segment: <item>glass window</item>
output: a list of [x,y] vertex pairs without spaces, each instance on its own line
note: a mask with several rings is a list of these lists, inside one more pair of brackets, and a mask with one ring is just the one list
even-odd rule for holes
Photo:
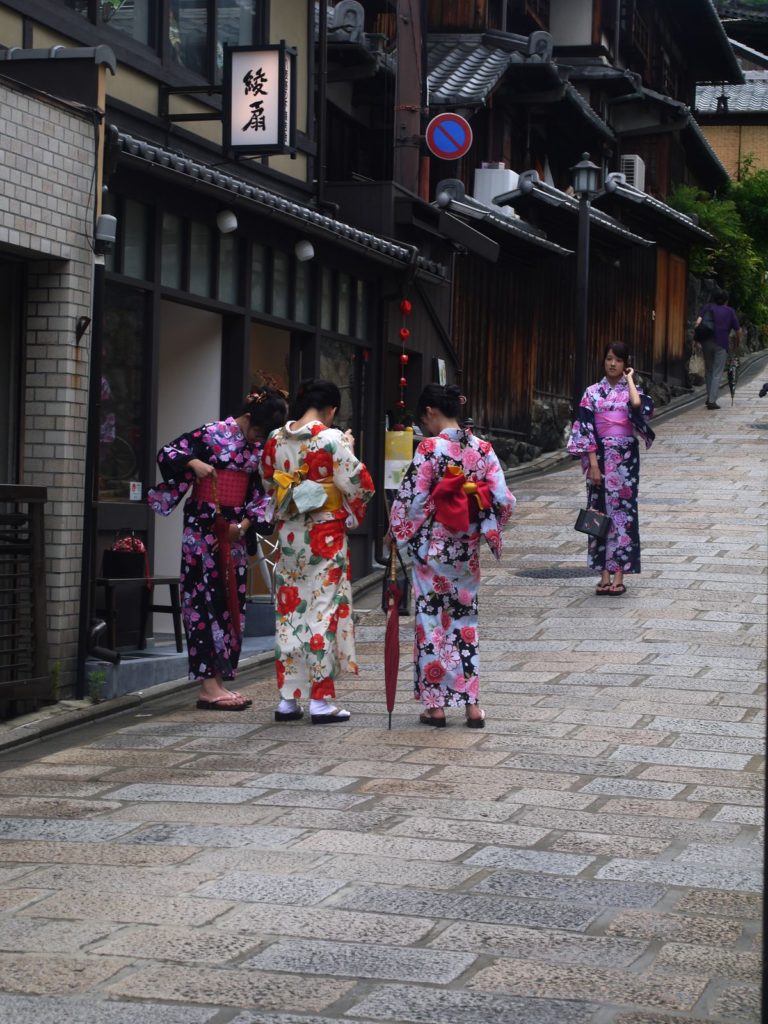
[[352,289],[350,275],[341,272],[338,276],[338,294],[337,327],[338,332],[344,334],[349,334],[351,321],[350,312],[352,293]]
[[266,251],[264,245],[253,243],[251,253],[251,310],[265,312],[266,282]]
[[100,22],[125,33],[141,43],[148,44],[153,41],[151,37],[150,0],[101,0],[98,4],[98,18]]
[[215,73],[216,81],[221,81],[223,72],[224,50],[225,45],[247,45],[254,42],[254,24],[257,7],[257,0],[219,0],[216,6],[216,64]]
[[356,283],[356,302],[355,333],[356,337],[363,339],[367,339],[368,335],[368,289],[365,282],[358,280]]
[[208,74],[208,63],[206,57],[209,15],[209,0],[171,0],[169,18],[169,40],[172,59],[176,64],[204,76]]
[[238,303],[237,270],[237,252],[238,240],[236,236],[229,234],[220,237],[219,246],[218,285],[218,298],[223,302],[234,304]]
[[143,415],[143,358],[145,327],[145,297],[143,292],[108,282],[106,286],[102,360],[100,416],[99,478],[98,483],[99,499],[108,501],[129,500],[129,485],[131,480],[141,480],[145,454],[145,419]]
[[89,12],[90,0],[63,0],[64,5],[84,17],[89,18]]
[[309,263],[297,261],[295,267],[294,319],[299,322],[306,323],[311,322],[311,268]]
[[179,290],[182,286],[183,223],[181,217],[164,212],[162,220],[161,257],[161,285]]
[[333,296],[332,283],[332,271],[328,268],[323,266],[321,280],[321,328],[328,330],[333,328],[332,315],[332,300]]
[[189,289],[192,293],[203,296],[211,296],[211,271],[212,249],[211,231],[206,225],[191,221],[190,228],[190,280]]
[[272,315],[289,318],[289,268],[290,264],[288,254],[277,249],[273,253],[272,298]]
[[341,405],[336,415],[335,425],[342,430],[354,429],[356,420],[354,402],[356,391],[358,350],[355,346],[344,341],[322,338],[320,346],[319,377],[333,381],[338,385],[341,395]]
[[146,280],[147,274],[148,226],[148,209],[144,204],[132,199],[127,199],[124,204],[123,213],[122,235],[123,247],[123,261],[122,272],[127,276]]

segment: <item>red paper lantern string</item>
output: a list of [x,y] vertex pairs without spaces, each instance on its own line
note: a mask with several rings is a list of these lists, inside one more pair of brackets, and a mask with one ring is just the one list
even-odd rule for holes
[[409,361],[408,355],[405,351],[405,343],[410,337],[410,330],[406,325],[406,320],[412,311],[412,304],[409,299],[403,298],[400,303],[400,310],[402,319],[399,334],[401,341],[402,349],[399,358],[401,366],[401,376],[399,381],[400,397],[398,404],[399,409],[404,410],[406,406],[405,397],[405,392],[407,385],[407,379],[405,375],[405,369]]

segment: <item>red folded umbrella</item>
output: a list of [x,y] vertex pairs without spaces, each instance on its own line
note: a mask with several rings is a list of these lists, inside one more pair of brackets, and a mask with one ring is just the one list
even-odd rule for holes
[[240,639],[241,634],[240,611],[240,604],[237,589],[237,580],[229,535],[230,524],[222,514],[219,502],[216,478],[215,474],[211,477],[213,502],[215,507],[214,528],[214,533],[217,539],[219,569],[223,585],[226,602],[226,606],[230,616],[230,629],[235,638]]
[[402,592],[397,581],[397,545],[392,541],[387,572],[388,580],[385,591],[386,621],[384,667],[386,708],[389,714],[389,729],[391,729],[392,712],[394,708],[399,667],[399,608]]

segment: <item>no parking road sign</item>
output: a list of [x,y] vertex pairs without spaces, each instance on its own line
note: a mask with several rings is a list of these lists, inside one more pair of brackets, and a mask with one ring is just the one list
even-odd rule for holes
[[431,153],[436,157],[446,160],[456,160],[464,156],[470,149],[473,139],[471,127],[465,118],[455,113],[443,113],[433,118],[429,123],[426,130],[426,144]]

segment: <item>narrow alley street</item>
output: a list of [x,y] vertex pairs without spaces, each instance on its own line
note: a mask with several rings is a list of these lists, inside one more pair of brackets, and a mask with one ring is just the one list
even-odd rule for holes
[[383,692],[383,614],[364,610],[357,635],[361,677],[343,682],[339,702],[353,711],[351,725],[317,730],[307,722],[275,725],[272,676],[245,682],[254,708],[239,715],[198,713],[187,693],[0,756],[0,1019],[22,1024],[375,1024],[755,1024],[759,1019],[759,993],[766,624],[768,397],[759,399],[757,376],[713,412],[700,405],[658,425],[655,447],[641,454],[642,575],[627,577],[627,594],[598,600],[585,561],[585,539],[572,528],[584,494],[577,464],[512,485],[519,501],[500,565],[484,554],[480,602],[481,698],[489,718],[485,731],[467,731],[457,710],[444,730],[421,728],[410,692],[411,620],[401,619],[401,677],[392,730],[387,732]]

